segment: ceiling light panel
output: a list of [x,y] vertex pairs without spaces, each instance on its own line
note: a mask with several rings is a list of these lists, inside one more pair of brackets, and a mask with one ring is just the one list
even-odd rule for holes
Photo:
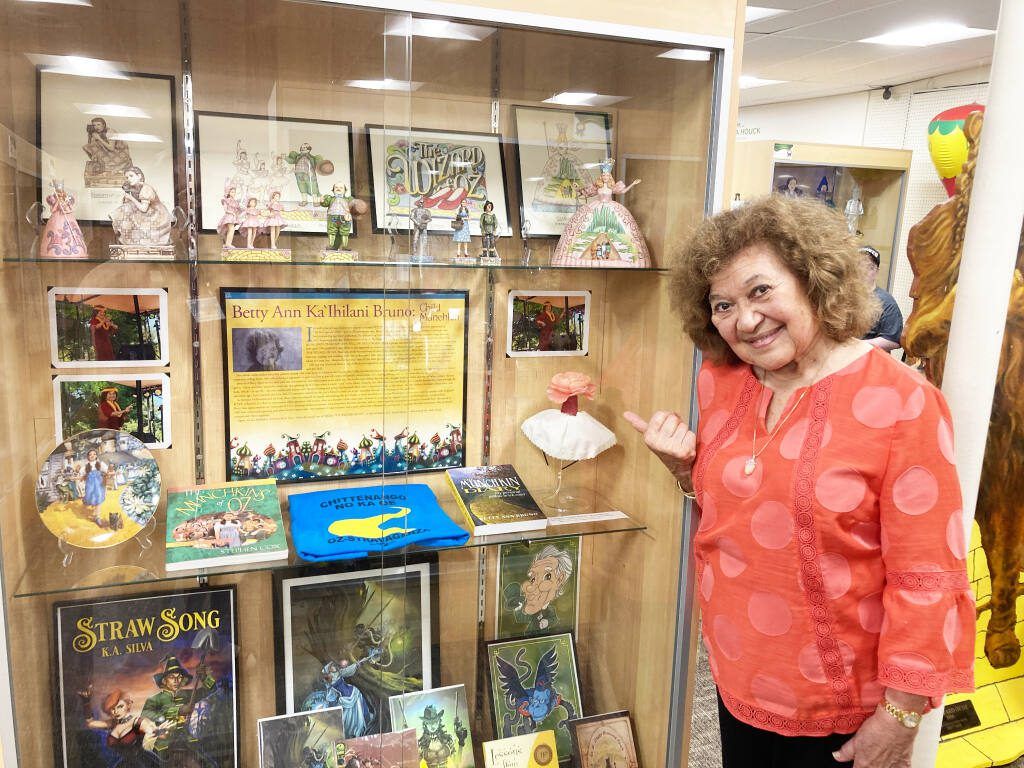
[[915,47],[922,47],[936,45],[961,40],[993,35],[995,30],[972,28],[956,22],[944,21],[935,21],[901,28],[876,36],[862,39],[858,42],[890,46]]

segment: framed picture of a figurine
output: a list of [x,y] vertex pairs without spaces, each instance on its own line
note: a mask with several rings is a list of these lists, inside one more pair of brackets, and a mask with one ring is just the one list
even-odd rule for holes
[[501,135],[496,134],[414,128],[406,129],[367,124],[366,129],[371,169],[370,177],[373,194],[372,214],[375,232],[407,232],[413,229],[409,218],[419,201],[430,215],[425,228],[427,232],[452,235],[457,218],[465,224],[470,236],[481,237],[480,218],[489,200],[497,220],[494,234],[499,237],[511,236]]
[[168,362],[167,289],[129,288],[51,287],[47,292],[51,348],[51,366],[55,368],[139,366],[166,366]]
[[512,120],[515,133],[516,167],[522,222],[529,237],[559,237],[579,205],[581,191],[596,182],[600,174],[599,165],[606,157],[613,157],[612,117],[609,113],[561,109],[540,108],[513,105]]
[[393,725],[388,705],[390,696],[433,688],[439,681],[437,555],[424,555],[390,561],[373,567],[356,563],[347,570],[326,573],[321,569],[301,569],[275,574],[274,583],[278,710],[290,713],[344,705],[345,737],[354,738],[392,731]]
[[[229,247],[254,247],[246,240],[247,230],[267,231],[274,249],[278,234],[327,234],[329,213],[334,199],[351,199],[353,184],[352,126],[349,122],[249,115],[198,111],[196,115],[196,147],[200,229],[206,233],[217,232]],[[355,222],[351,222],[350,235],[355,237]]]
[[[51,187],[51,181],[58,183],[75,199],[74,216],[80,224],[109,225],[130,187],[144,183],[169,210],[175,208],[177,135],[175,121],[175,78],[165,75],[116,71],[116,76],[84,77],[41,65],[37,70],[37,144],[40,149],[39,156],[37,197],[43,219],[51,216],[51,209],[42,204]],[[134,170],[136,176],[129,178],[127,174]]]

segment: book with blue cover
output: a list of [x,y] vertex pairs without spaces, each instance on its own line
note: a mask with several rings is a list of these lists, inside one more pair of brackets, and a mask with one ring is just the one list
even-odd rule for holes
[[299,556],[308,561],[323,561],[360,558],[412,545],[435,547],[457,546],[464,543],[470,536],[444,513],[431,489],[425,484],[363,486],[294,494],[289,497],[291,527],[293,543]]

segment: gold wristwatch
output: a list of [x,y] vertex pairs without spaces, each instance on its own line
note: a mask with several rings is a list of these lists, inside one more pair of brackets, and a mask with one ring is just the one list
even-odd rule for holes
[[911,710],[904,710],[896,706],[883,697],[880,703],[884,710],[894,717],[903,726],[910,729],[914,729],[918,727],[922,718],[922,714]]

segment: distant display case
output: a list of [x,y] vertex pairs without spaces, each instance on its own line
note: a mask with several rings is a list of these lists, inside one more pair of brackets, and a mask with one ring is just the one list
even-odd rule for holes
[[731,205],[736,205],[735,195],[739,195],[740,201],[770,193],[817,199],[846,216],[850,227],[862,243],[875,248],[880,253],[879,286],[885,288],[891,285],[891,264],[896,245],[912,152],[906,150],[818,144],[780,140],[736,142]]
[[[482,743],[540,727],[555,727],[560,760],[569,760],[568,720],[629,710],[642,764],[678,763],[689,656],[687,510],[671,479],[620,414],[687,409],[694,355],[670,310],[665,288],[672,246],[710,211],[722,161],[721,135],[724,39],[673,32],[641,41],[605,23],[601,37],[493,21],[447,19],[325,2],[96,0],[78,5],[6,2],[0,26],[0,122],[7,130],[0,172],[0,300],[6,310],[3,391],[2,569],[18,765],[340,766],[357,739],[416,726],[416,738],[388,737],[405,765],[483,766]],[[448,468],[512,465],[548,519],[530,530],[472,536],[445,475]],[[590,377],[578,407],[610,431],[615,444],[570,460],[542,451],[521,424],[546,408],[573,419],[546,391],[556,373]],[[531,720],[523,713],[543,671],[566,703]],[[558,586],[544,599],[530,597],[544,565]],[[258,723],[314,707],[320,715]]]

